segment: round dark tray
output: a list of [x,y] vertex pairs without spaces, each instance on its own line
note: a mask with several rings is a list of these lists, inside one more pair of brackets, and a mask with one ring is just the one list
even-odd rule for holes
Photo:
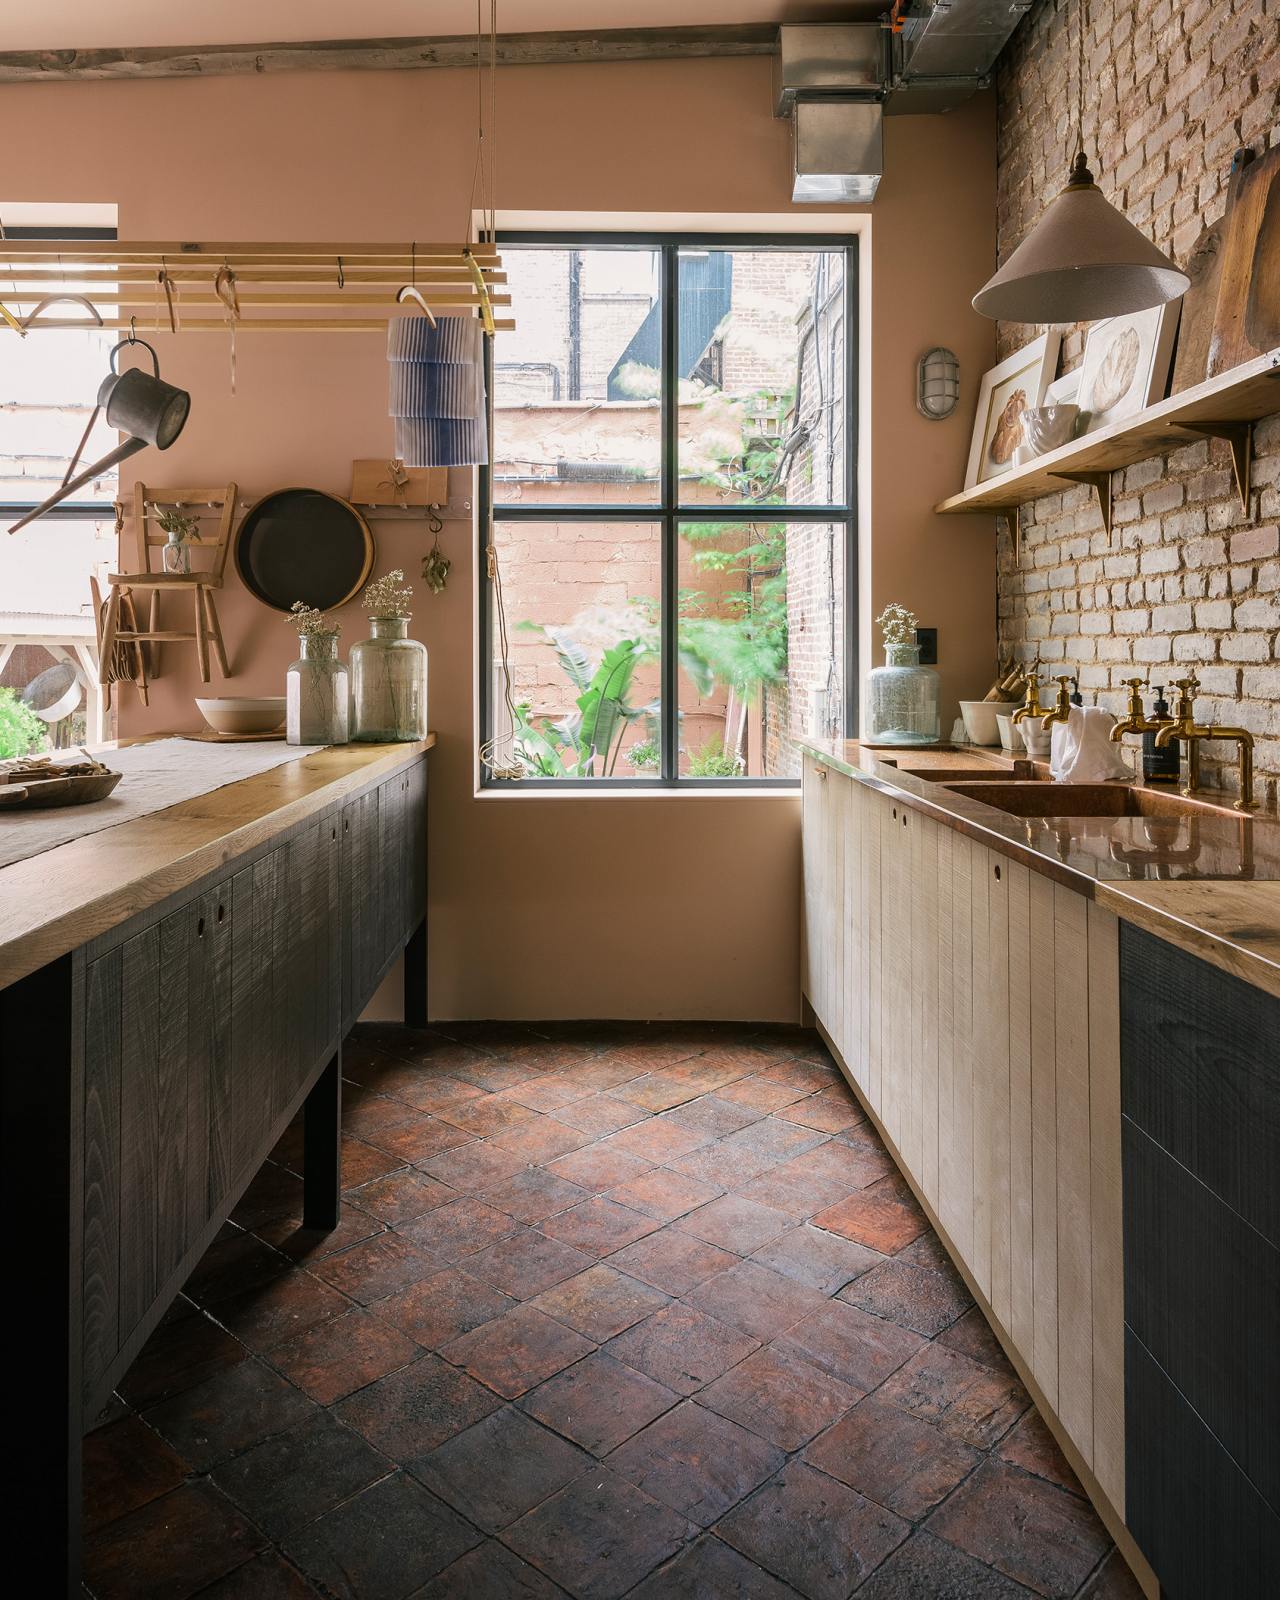
[[315,489],[295,487],[275,491],[261,498],[246,514],[237,530],[235,554],[237,568],[248,590],[266,604],[287,613],[297,600],[324,611],[340,606],[355,595],[367,580],[374,560],[373,536],[367,522],[355,507],[341,497]]

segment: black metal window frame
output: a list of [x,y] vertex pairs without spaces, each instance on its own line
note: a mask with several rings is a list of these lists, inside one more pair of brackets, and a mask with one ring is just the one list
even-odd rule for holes
[[[87,227],[55,228],[39,226],[13,226],[4,228],[5,236],[10,239],[73,240],[116,240],[118,230],[108,227]],[[113,501],[67,501],[60,503],[45,513],[45,518],[69,520],[92,518],[114,517]],[[0,501],[0,522],[7,526],[10,520],[17,520],[34,510],[40,502],[34,501]],[[0,284],[0,298],[4,287]]]
[[[495,500],[492,465],[480,468],[478,573],[485,574],[491,523],[654,523],[661,527],[660,632],[661,768],[656,777],[616,777],[495,779],[482,767],[481,787],[488,791],[641,792],[798,790],[799,779],[776,777],[701,778],[679,775],[678,546],[681,525],[696,522],[761,522],[830,523],[844,525],[844,653],[843,716],[845,737],[856,737],[858,665],[856,617],[858,602],[857,457],[858,445],[858,257],[856,235],[712,233],[545,232],[507,231],[498,234],[498,244],[559,249],[647,249],[658,254],[661,319],[660,496],[653,504],[504,504]],[[829,505],[681,504],[679,495],[678,412],[679,258],[682,249],[755,251],[808,249],[839,252],[845,257],[844,312],[845,339],[844,502]],[[483,576],[479,588],[479,666],[478,703],[483,740],[493,738],[493,584]],[[491,342],[486,354],[486,380],[493,393],[494,363]]]

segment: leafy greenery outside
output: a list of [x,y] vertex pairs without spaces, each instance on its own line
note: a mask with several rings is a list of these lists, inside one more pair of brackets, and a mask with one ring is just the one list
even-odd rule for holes
[[47,733],[46,724],[24,704],[13,689],[0,686],[0,759],[24,756],[45,746]]

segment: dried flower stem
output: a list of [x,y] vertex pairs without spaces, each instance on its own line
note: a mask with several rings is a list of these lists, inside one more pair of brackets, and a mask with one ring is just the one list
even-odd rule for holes
[[411,616],[409,606],[413,596],[412,586],[404,584],[404,571],[395,569],[366,586],[362,600],[363,607],[374,617]]

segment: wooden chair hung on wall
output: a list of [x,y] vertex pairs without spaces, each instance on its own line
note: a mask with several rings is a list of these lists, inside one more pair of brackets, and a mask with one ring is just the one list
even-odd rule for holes
[[[230,674],[214,596],[222,584],[237,499],[237,485],[233,482],[221,488],[156,488],[136,483],[132,501],[132,518],[136,549],[136,570],[108,575],[109,592],[100,639],[100,681],[106,683],[120,645],[137,645],[140,694],[146,683],[145,647],[173,643],[194,643],[202,684],[210,683],[210,650],[224,678]],[[171,507],[201,518],[217,518],[216,529],[186,540],[192,571],[173,574],[162,570],[163,558],[156,552],[169,541],[158,525],[159,512]],[[189,597],[193,624],[190,630],[161,627],[161,594],[175,592]],[[138,627],[134,596],[148,595],[147,627]],[[152,653],[150,671],[155,677],[155,661]]]

